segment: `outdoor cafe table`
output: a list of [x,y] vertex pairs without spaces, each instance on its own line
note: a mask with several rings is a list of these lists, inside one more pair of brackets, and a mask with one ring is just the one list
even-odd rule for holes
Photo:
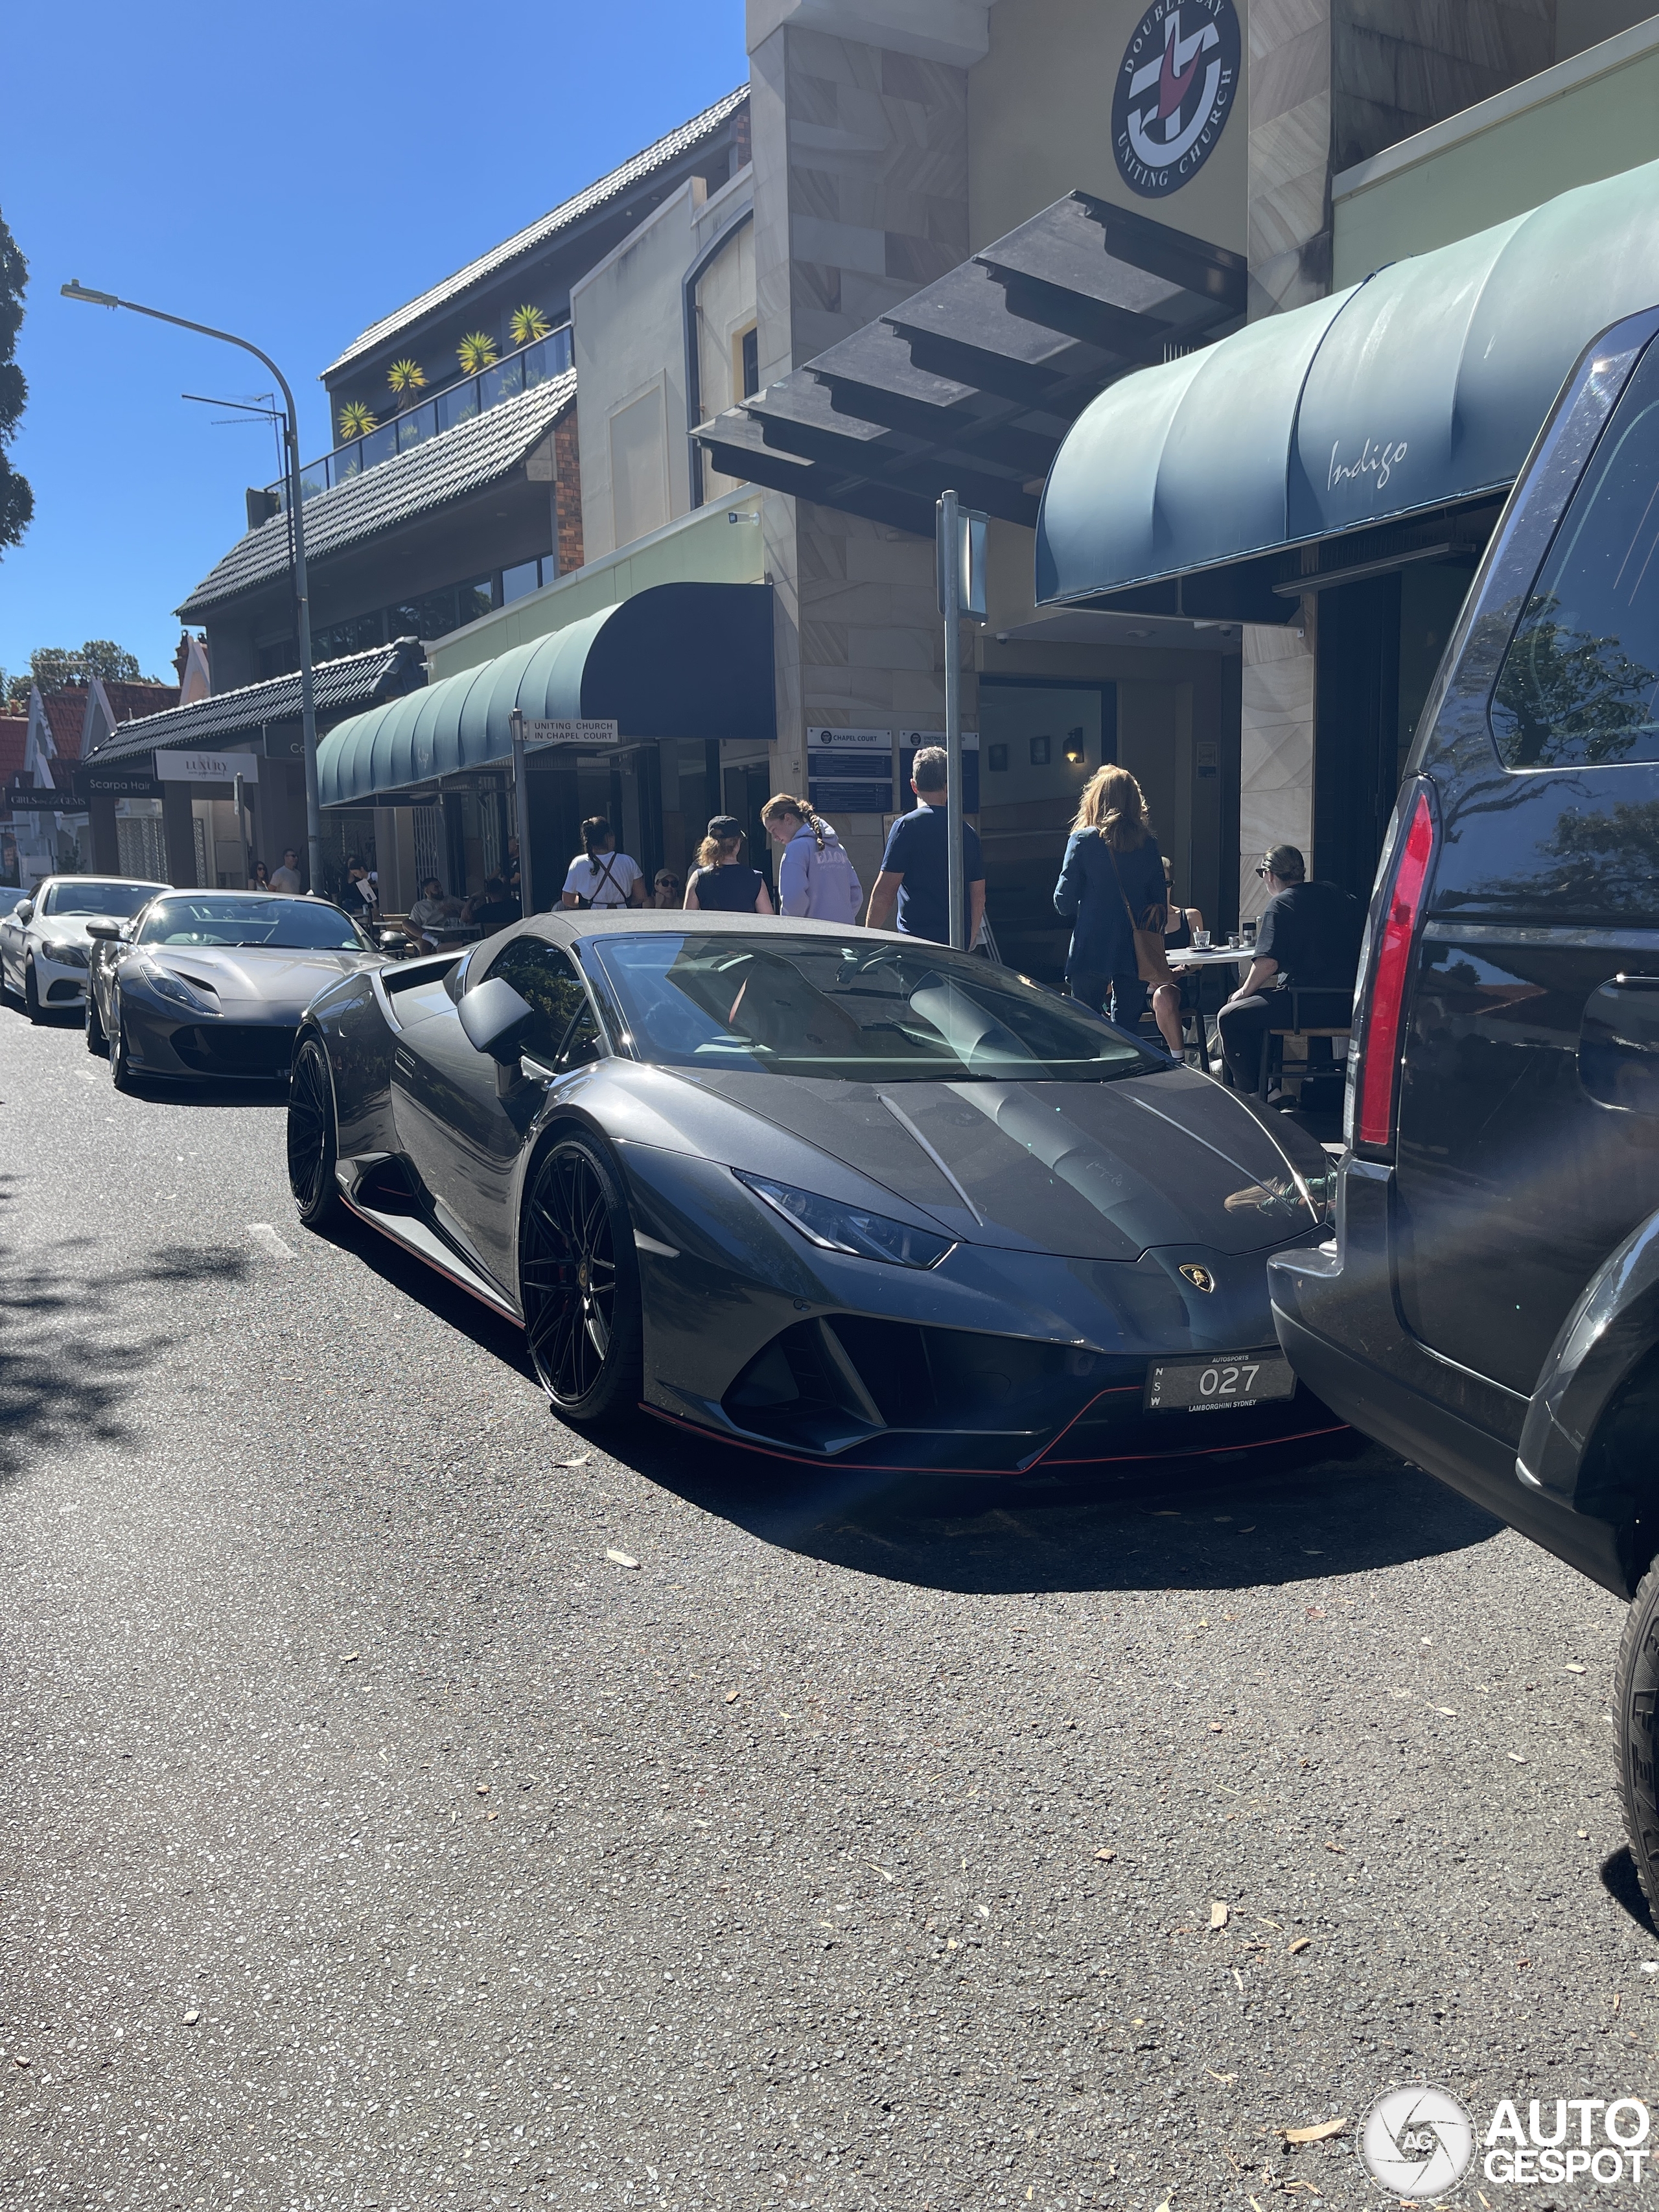
[[1171,969],[1178,975],[1193,971],[1197,982],[1197,1007],[1200,1065],[1204,1073],[1211,1073],[1203,978],[1205,969],[1213,968],[1247,969],[1255,957],[1254,945],[1246,945],[1238,946],[1213,946],[1207,948],[1170,948],[1166,955]]

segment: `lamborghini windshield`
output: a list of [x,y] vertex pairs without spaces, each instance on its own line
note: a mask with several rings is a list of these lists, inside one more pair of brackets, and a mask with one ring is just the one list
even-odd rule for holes
[[667,1066],[766,1073],[859,1082],[1104,1080],[1165,1065],[1101,1019],[988,962],[920,942],[851,943],[777,933],[684,935],[667,933],[605,938],[593,947],[620,1002],[636,1050],[644,1060]]
[[269,947],[276,949],[366,951],[368,941],[342,909],[322,901],[280,895],[175,894],[153,902],[137,933],[143,945],[187,947]]

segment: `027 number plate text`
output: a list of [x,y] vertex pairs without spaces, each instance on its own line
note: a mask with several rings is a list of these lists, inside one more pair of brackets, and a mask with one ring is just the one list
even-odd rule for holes
[[1153,1364],[1147,1373],[1145,1410],[1208,1411],[1285,1399],[1295,1393],[1295,1376],[1287,1361],[1276,1351],[1200,1358],[1188,1358]]

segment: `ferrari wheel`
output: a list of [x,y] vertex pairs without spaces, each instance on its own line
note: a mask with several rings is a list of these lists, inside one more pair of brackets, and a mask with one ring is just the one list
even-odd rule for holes
[[43,1018],[43,1009],[40,995],[33,962],[32,958],[26,961],[24,978],[24,995],[26,1012],[31,1023],[40,1024]]
[[597,1141],[574,1136],[551,1145],[536,1164],[521,1224],[521,1283],[527,1341],[537,1374],[558,1413],[580,1420],[600,1421],[633,1409],[641,1385],[641,1339],[639,1283],[629,1215],[616,1166]]
[[114,1020],[114,1032],[110,1041],[109,1055],[113,1085],[118,1091],[127,1091],[132,1090],[134,1079],[129,1057],[125,1017],[118,994],[112,1000],[112,1010]]
[[339,1207],[336,1170],[337,1146],[331,1079],[324,1048],[315,1036],[307,1036],[301,1042],[293,1066],[286,1132],[289,1177],[300,1219],[309,1229],[320,1231]]
[[95,993],[89,981],[87,991],[85,1024],[85,1042],[88,1051],[97,1056],[107,1056],[108,1042],[99,1012]]

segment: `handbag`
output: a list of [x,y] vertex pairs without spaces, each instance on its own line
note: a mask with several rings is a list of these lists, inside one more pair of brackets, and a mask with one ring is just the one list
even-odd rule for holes
[[1138,979],[1151,986],[1174,983],[1176,980],[1168,963],[1164,932],[1138,928],[1118,872],[1115,853],[1103,835],[1102,839],[1133,933]]

